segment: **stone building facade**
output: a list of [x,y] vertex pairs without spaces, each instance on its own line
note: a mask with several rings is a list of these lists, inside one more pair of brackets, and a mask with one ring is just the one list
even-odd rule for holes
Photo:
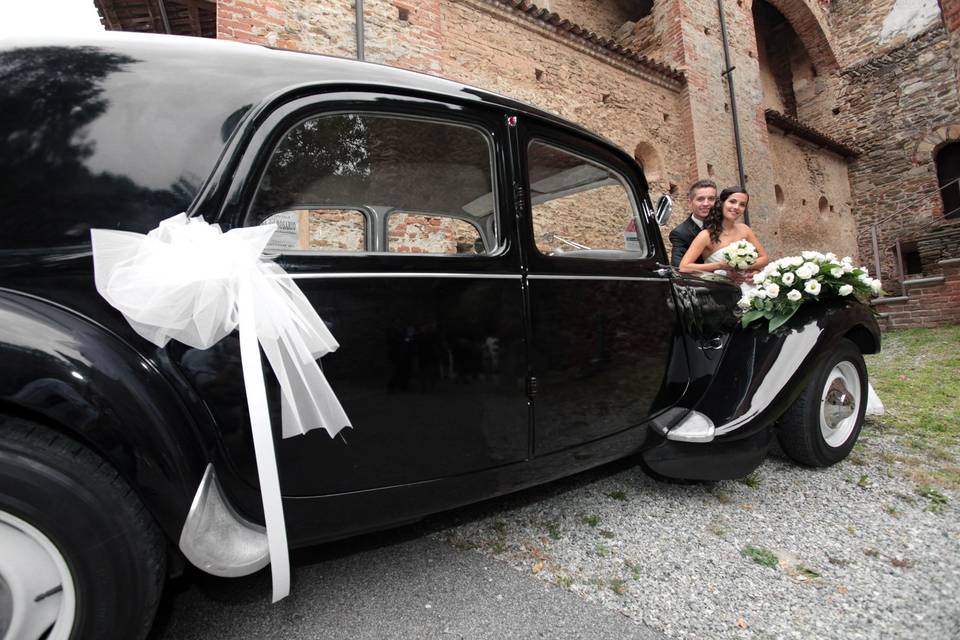
[[[773,256],[814,249],[854,255],[868,266],[879,261],[887,291],[900,292],[899,280],[939,273],[939,261],[954,258],[956,223],[944,217],[944,200],[938,190],[938,158],[960,138],[960,0],[692,0],[508,0],[365,0],[363,7],[364,59],[471,83],[533,104],[597,131],[634,155],[644,167],[653,194],[673,193],[682,212],[686,186],[698,178],[711,178],[726,186],[739,181],[732,113],[737,112],[752,224]],[[216,37],[347,57],[357,57],[355,0],[164,0],[166,7],[216,9]],[[163,31],[163,24],[125,21],[116,1],[95,0],[108,27]],[[732,71],[727,74],[719,6],[723,7]],[[735,90],[736,110],[728,90],[731,79]]]

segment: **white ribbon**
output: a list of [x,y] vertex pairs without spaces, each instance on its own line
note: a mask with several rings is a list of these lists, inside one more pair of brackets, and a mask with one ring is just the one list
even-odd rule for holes
[[171,338],[198,349],[206,349],[239,327],[241,360],[264,512],[273,584],[273,603],[287,596],[290,589],[289,557],[277,466],[258,342],[276,375],[281,390],[282,432],[284,439],[322,426],[332,437],[351,423],[315,360],[339,346],[308,300],[282,268],[260,256],[277,226],[273,225],[233,229],[224,234],[219,227],[181,213],[165,220],[147,235],[96,228],[91,231],[97,292],[123,314],[137,333],[162,348]]

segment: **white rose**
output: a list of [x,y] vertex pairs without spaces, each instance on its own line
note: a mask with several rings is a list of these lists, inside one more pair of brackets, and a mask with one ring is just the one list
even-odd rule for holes
[[843,273],[844,273],[841,267],[835,267],[830,269],[830,275],[835,278],[839,278],[842,277]]
[[852,258],[849,256],[843,256],[845,257],[841,258],[841,263],[848,264],[852,264]]
[[796,276],[801,279],[806,280],[812,277],[816,272],[809,268],[808,264],[804,264],[796,269]]
[[754,275],[752,279],[755,285],[759,285],[763,283],[766,277],[766,275],[763,271]]
[[800,300],[802,296],[801,292],[795,289],[791,289],[786,296],[788,300],[792,302],[796,302]]
[[754,293],[754,297],[758,298],[759,299],[765,299],[767,296],[766,291],[763,289],[757,289]]
[[803,265],[804,261],[802,257],[798,256],[794,256],[789,258],[790,266],[798,267]]
[[738,306],[742,309],[747,310],[752,306],[752,298],[746,295],[744,295],[738,302]]
[[802,251],[801,255],[805,260],[810,261],[817,259],[818,255],[821,255],[816,252],[812,251]]
[[871,280],[867,273],[863,273],[858,276],[859,280],[868,285],[870,284]]
[[827,252],[824,257],[826,261],[833,262],[837,262],[837,257],[834,253],[830,252]]
[[781,277],[783,284],[788,286],[792,285],[795,281],[796,275],[792,272],[786,272]]
[[780,290],[779,286],[774,283],[765,286],[765,291],[770,298],[774,298],[778,297]]
[[882,283],[880,279],[875,279],[870,282],[870,287],[873,294],[878,295],[882,292]]
[[773,278],[779,278],[781,277],[781,273],[775,269],[774,269],[767,274],[768,277]]
[[847,262],[843,262],[841,265],[841,268],[844,273],[848,273],[853,272],[854,268],[852,264]]
[[821,285],[819,281],[810,279],[806,281],[804,285],[804,291],[812,295],[816,296],[820,293]]
[[853,286],[848,284],[844,284],[839,288],[838,292],[840,296],[846,296],[850,295],[853,291]]

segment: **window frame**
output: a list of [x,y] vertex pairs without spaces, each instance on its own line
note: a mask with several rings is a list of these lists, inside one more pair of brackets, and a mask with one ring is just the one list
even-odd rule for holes
[[[304,99],[284,106],[291,112],[283,115],[283,106],[273,114],[278,120],[269,127],[257,154],[259,162],[249,164],[249,178],[246,182],[244,203],[239,212],[239,226],[249,227],[257,194],[280,145],[291,131],[309,121],[341,115],[373,116],[467,128],[479,134],[487,146],[493,211],[486,218],[493,221],[488,234],[496,244],[493,249],[482,254],[432,253],[400,253],[387,251],[388,218],[395,212],[448,217],[463,220],[478,230],[481,238],[485,238],[484,229],[467,218],[434,211],[429,212],[393,207],[386,209],[382,214],[365,205],[347,204],[310,204],[309,208],[336,208],[360,211],[365,215],[365,251],[329,251],[306,249],[279,253],[284,257],[300,257],[389,256],[487,259],[499,257],[507,252],[510,244],[505,223],[508,208],[503,205],[503,191],[497,141],[481,118],[470,117],[464,110],[459,109],[442,115],[396,110],[380,105],[353,103],[344,106],[338,99],[333,107],[326,100]],[[371,93],[362,95],[375,100],[384,94]],[[285,211],[297,211],[308,207],[299,206]],[[309,104],[296,108],[298,102],[305,102]],[[405,99],[401,96],[388,96],[392,99]],[[441,107],[452,107],[442,103],[434,103]],[[417,100],[419,106],[427,100]]]
[[[520,168],[529,198],[528,206],[529,224],[526,234],[526,243],[532,248],[531,255],[535,261],[562,262],[580,259],[593,261],[598,260],[630,263],[640,260],[649,260],[657,256],[647,223],[649,215],[644,204],[648,189],[637,188],[647,186],[645,182],[638,184],[628,176],[624,162],[608,149],[592,140],[581,140],[564,131],[555,131],[535,124],[527,130],[521,141]],[[639,250],[617,249],[592,249],[573,252],[543,253],[537,245],[534,230],[533,200],[530,179],[530,148],[535,143],[539,143],[602,167],[613,176],[625,191],[637,223]],[[642,177],[642,168],[637,170]]]

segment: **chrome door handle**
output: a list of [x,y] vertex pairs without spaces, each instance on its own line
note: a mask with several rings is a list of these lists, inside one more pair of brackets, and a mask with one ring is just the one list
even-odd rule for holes
[[672,272],[673,271],[669,268],[659,268],[655,270],[656,274],[661,277],[668,277]]
[[723,340],[719,337],[716,337],[702,343],[699,348],[702,350],[718,350],[722,348],[723,344]]

